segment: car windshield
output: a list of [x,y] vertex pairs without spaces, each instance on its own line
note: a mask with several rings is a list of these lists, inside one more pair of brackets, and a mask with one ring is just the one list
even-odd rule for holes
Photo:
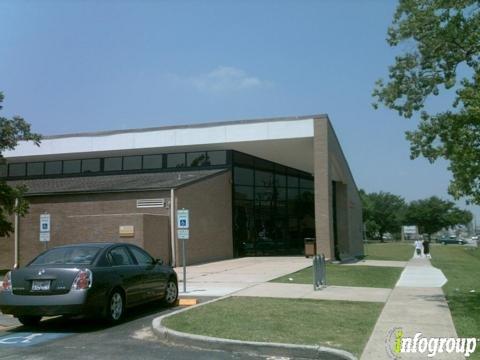
[[100,249],[99,247],[89,246],[80,246],[76,247],[67,247],[51,249],[39,256],[28,265],[43,265],[66,264],[91,264],[96,256]]

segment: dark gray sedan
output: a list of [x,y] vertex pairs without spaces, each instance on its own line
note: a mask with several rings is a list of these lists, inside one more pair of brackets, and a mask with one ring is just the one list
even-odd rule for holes
[[43,316],[54,316],[58,315],[75,316],[81,315],[94,317],[101,316],[114,324],[122,319],[126,308],[155,300],[162,300],[168,306],[175,304],[178,296],[178,286],[176,273],[171,267],[163,264],[161,260],[156,260],[140,247],[131,244],[115,243],[86,243],[57,247],[45,251],[23,268],[15,269],[7,273],[0,288],[0,310],[5,314],[11,314],[18,318],[24,325],[37,325]]

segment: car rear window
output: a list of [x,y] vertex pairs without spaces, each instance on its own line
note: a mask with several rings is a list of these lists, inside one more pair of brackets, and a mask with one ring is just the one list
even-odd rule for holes
[[35,265],[74,264],[91,264],[96,256],[100,249],[99,247],[89,246],[74,247],[56,248],[47,251],[42,254],[32,261],[29,265]]

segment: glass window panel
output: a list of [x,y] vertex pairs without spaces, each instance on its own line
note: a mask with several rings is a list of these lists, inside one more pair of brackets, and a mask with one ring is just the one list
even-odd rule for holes
[[67,160],[63,161],[63,173],[65,174],[69,174],[80,173],[81,165],[81,160]]
[[18,163],[16,164],[9,164],[9,176],[13,177],[24,176],[25,176],[26,172],[26,164],[24,163]]
[[273,188],[269,187],[255,187],[255,199],[258,201],[271,201],[273,198]]
[[82,160],[82,173],[92,173],[99,172],[101,168],[101,163],[100,159],[84,159],[86,160]]
[[207,157],[210,163],[210,165],[225,165],[227,162],[227,152],[225,151],[210,151],[208,152],[207,153]]
[[1,164],[0,167],[0,177],[6,177],[7,175],[8,166],[5,164]]
[[288,200],[297,200],[299,195],[299,190],[295,188],[288,188]]
[[254,198],[254,191],[253,187],[247,186],[240,186],[236,185],[235,188],[235,199],[238,200],[253,200]]
[[104,171],[121,171],[122,169],[122,157],[111,157],[109,158],[105,158],[104,161]]
[[62,173],[62,161],[47,161],[49,162],[45,162],[45,175],[58,175]]
[[27,166],[27,175],[30,176],[38,176],[43,175],[44,171],[44,163],[42,162],[37,162],[33,163],[28,163]]
[[313,180],[300,178],[300,187],[308,189],[314,189],[314,184]]
[[235,167],[234,170],[234,182],[235,184],[246,185],[253,185],[254,183],[254,174],[253,169],[243,168],[239,167]]
[[168,168],[172,168],[185,167],[185,153],[181,153],[177,154],[168,154],[167,157],[167,166]]
[[273,172],[274,170],[274,163],[261,159],[256,158],[255,161],[255,168]]
[[146,169],[161,169],[163,164],[163,156],[161,155],[145,155],[143,158],[143,168]]
[[287,196],[287,190],[286,188],[282,188],[279,187],[275,188],[276,199],[279,200],[283,201],[286,200]]
[[273,173],[259,170],[255,170],[255,185],[258,186],[273,186]]
[[241,165],[249,167],[253,167],[254,165],[254,159],[253,157],[246,154],[241,153],[234,151],[233,154],[233,158],[234,164],[239,165]]
[[187,166],[191,167],[208,166],[209,162],[207,158],[207,154],[204,152],[196,152],[192,153],[188,153],[187,156]]
[[296,177],[292,176],[288,176],[288,187],[298,187],[298,182],[299,184],[298,180],[300,180]]
[[276,185],[282,187],[286,187],[287,185],[287,180],[285,175],[280,174],[276,174],[275,177],[275,181]]
[[142,168],[142,156],[127,156],[123,158],[123,170],[138,170]]

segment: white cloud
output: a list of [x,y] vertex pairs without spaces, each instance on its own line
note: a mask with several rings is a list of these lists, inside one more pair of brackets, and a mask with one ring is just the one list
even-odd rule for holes
[[178,82],[187,83],[202,92],[213,93],[225,93],[235,91],[239,91],[265,87],[270,85],[270,83],[249,74],[244,70],[234,67],[224,66],[220,66],[207,73],[196,76],[186,78],[182,78],[176,75],[170,77]]

